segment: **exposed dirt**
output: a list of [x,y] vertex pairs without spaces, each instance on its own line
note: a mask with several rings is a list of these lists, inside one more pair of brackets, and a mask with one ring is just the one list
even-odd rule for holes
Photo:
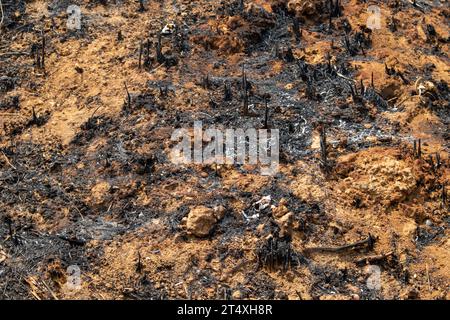
[[[449,299],[449,122],[449,1],[403,0],[361,1],[287,0],[219,1],[151,0],[141,1],[99,0],[30,1],[1,0],[4,15],[0,37],[0,298],[8,299]],[[170,138],[175,128],[190,128],[200,119],[205,127],[261,129],[265,124],[265,99],[269,99],[268,126],[280,130],[280,164],[278,174],[265,177],[255,165],[173,164],[168,156],[174,143]],[[67,26],[69,4],[81,7],[81,30],[70,30]],[[381,8],[381,29],[371,30],[366,27],[371,3]],[[248,82],[249,114],[244,114],[243,68]],[[80,270],[80,287],[70,286],[76,267]],[[171,22],[174,27],[158,41],[160,31]],[[372,286],[376,270],[380,270],[380,287]]]

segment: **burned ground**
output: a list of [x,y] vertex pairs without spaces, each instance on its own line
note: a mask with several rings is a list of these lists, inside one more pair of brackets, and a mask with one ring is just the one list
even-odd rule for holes
[[[448,298],[449,116],[449,33],[446,24],[450,10],[446,1],[387,0],[374,2],[381,9],[381,29],[367,28],[370,1],[348,0],[141,1],[87,0],[55,1],[1,1],[4,15],[0,30],[0,295],[4,299],[59,299],[80,298],[103,299],[247,299],[444,299]],[[204,127],[280,129],[280,165],[278,174],[264,177],[255,165],[176,165],[170,161],[171,135],[176,128],[192,128],[195,121],[202,121]],[[69,5],[81,7],[81,30],[70,30],[67,26]],[[70,284],[74,265],[80,270],[81,287],[73,288]],[[374,270],[380,270],[380,287],[369,285]],[[164,34],[160,31],[171,22],[174,27]]]

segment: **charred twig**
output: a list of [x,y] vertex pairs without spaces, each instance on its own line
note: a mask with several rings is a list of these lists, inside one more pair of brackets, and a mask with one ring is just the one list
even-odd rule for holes
[[243,66],[242,69],[242,80],[243,98],[244,98],[243,105],[243,113],[244,115],[248,115],[249,114],[248,103],[248,88],[247,79],[245,71],[245,66]]
[[300,264],[301,261],[297,253],[292,248],[290,240],[283,239],[279,238],[270,237],[265,240],[262,246],[258,248],[256,254],[258,258],[257,271],[260,267],[264,267],[271,271],[278,270],[287,271],[293,264]]
[[128,107],[131,107],[131,96],[128,89],[127,84],[125,81],[124,83],[127,96],[127,100],[126,103]]
[[141,259],[141,255],[139,251],[138,252],[138,256],[136,266],[136,272],[141,273],[143,269],[143,265]]
[[327,69],[330,74],[332,72],[331,57],[331,56],[328,52],[326,56],[327,62]]
[[82,246],[86,244],[86,240],[74,237],[69,237],[61,235],[58,235],[58,239],[59,238],[65,241],[69,242],[69,244],[77,246]]
[[17,170],[17,169],[10,161],[4,152],[2,150],[2,154],[6,162],[9,166],[15,170]]
[[300,31],[300,26],[298,18],[295,17],[293,20],[293,25],[292,30],[294,34],[296,40],[299,42],[302,36],[301,29]]
[[413,145],[413,156],[418,159],[421,159],[422,154],[421,145],[421,139],[417,139],[419,140],[414,140]]
[[269,129],[269,112],[268,103],[268,99],[269,98],[265,97],[265,113],[264,124],[263,129]]
[[42,52],[41,63],[42,68],[46,69],[45,68],[45,50],[46,42],[44,32],[44,30],[41,30],[42,42],[42,50],[41,48]]
[[208,73],[205,77],[203,77],[202,81],[202,85],[204,89],[208,89],[207,90],[211,88],[211,84],[210,80],[209,75]]
[[224,91],[224,100],[227,101],[232,101],[232,91],[231,84],[227,82],[226,84],[225,82]]
[[145,58],[144,62],[144,66],[146,67],[150,66],[151,61],[150,60],[150,41],[151,40],[147,39],[146,46]]
[[439,169],[441,165],[441,160],[439,151],[438,153],[437,151],[435,155],[436,157],[436,168]]
[[393,250],[383,254],[371,256],[363,257],[365,258],[357,259],[355,262],[355,264],[359,265],[363,265],[372,264],[384,260],[390,256],[394,254]]
[[372,250],[376,240],[370,233],[366,239],[353,243],[346,245],[335,247],[313,247],[307,248],[306,247],[305,252],[339,252],[343,251],[350,250],[360,249],[365,247],[370,250]]
[[31,124],[36,124],[38,123],[38,119],[34,106],[32,108],[32,119],[30,123]]
[[142,40],[140,41],[139,52],[139,63],[138,65],[140,70],[141,68],[142,62],[143,46]]
[[165,62],[165,58],[162,52],[162,45],[161,41],[162,36],[161,35],[161,31],[158,35],[158,40],[156,48],[156,55],[158,63],[162,63],[161,64]]
[[121,30],[119,30],[118,33],[117,37],[117,41],[121,42],[122,40],[123,42],[124,38]]

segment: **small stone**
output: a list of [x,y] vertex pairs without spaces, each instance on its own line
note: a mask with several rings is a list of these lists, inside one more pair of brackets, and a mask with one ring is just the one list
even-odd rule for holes
[[222,205],[220,205],[215,207],[214,208],[214,214],[217,220],[219,220],[223,218],[226,212],[226,208]]
[[429,219],[428,218],[425,222],[425,224],[429,227],[431,227],[433,224],[431,220]]
[[276,219],[276,221],[280,228],[280,235],[281,237],[288,236],[292,235],[293,223],[293,214],[290,212],[278,219]]
[[242,294],[240,290],[237,290],[233,292],[232,295],[232,299],[234,300],[238,300],[242,298]]
[[91,192],[90,198],[93,205],[101,205],[105,203],[110,191],[111,187],[111,186],[108,182],[104,181],[99,183],[92,187]]

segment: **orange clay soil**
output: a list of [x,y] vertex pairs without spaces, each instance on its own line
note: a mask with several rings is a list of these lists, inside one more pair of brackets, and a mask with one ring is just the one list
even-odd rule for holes
[[[447,2],[417,0],[416,6],[406,0],[367,1],[351,0],[332,1],[316,0],[256,0],[234,1],[145,0],[141,11],[139,1],[89,0],[51,1],[2,1],[5,16],[0,35],[0,299],[447,299],[449,295],[449,115],[449,32],[446,26],[450,12]],[[174,128],[192,128],[195,121],[202,121],[204,128],[263,128],[265,98],[269,105],[269,126],[280,131],[280,164],[278,174],[264,177],[256,165],[173,164],[168,156],[175,143],[170,139]],[[74,4],[81,8],[81,30],[68,30],[68,6]],[[366,27],[370,4],[379,5],[381,28],[372,30]],[[249,83],[248,96],[251,116],[243,115],[243,68]],[[161,54],[157,54],[159,32],[170,22],[176,27],[161,37]],[[371,240],[349,248],[341,247],[364,240]],[[225,100],[226,85],[232,96]],[[72,271],[80,270],[79,281]],[[325,131],[326,143],[320,145]]]

